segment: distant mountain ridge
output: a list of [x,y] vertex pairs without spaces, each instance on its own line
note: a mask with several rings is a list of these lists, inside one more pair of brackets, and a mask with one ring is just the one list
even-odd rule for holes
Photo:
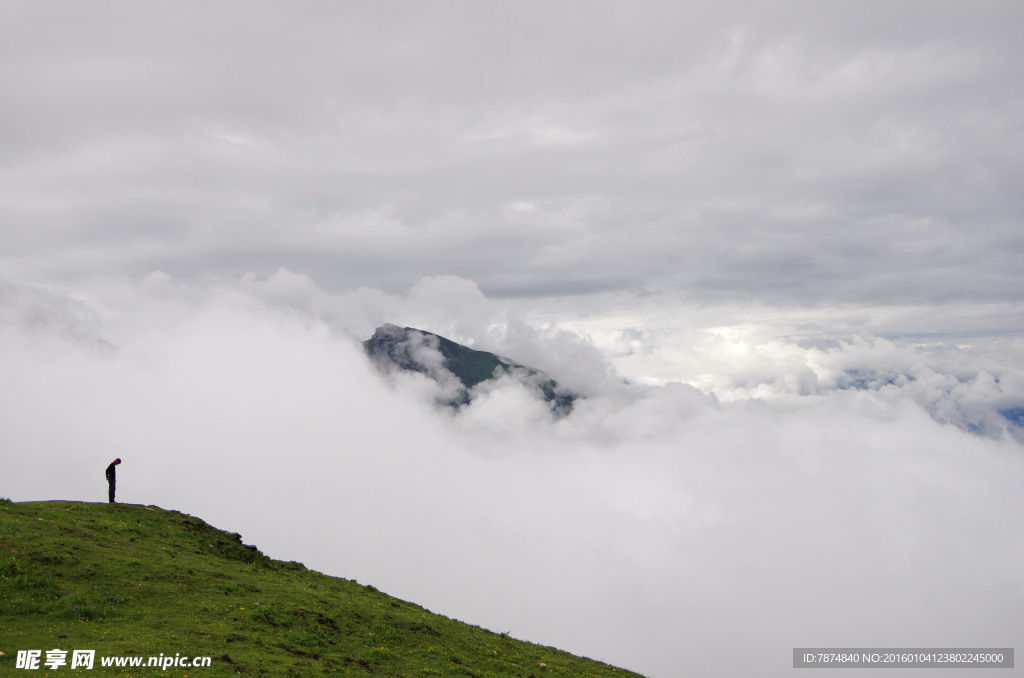
[[436,334],[414,328],[386,324],[377,328],[371,338],[363,342],[364,349],[377,366],[385,370],[395,368],[421,373],[433,379],[442,386],[444,395],[441,400],[446,405],[458,408],[472,401],[474,388],[486,381],[508,376],[527,386],[546,402],[556,414],[567,414],[580,395],[560,386],[556,381],[539,370],[519,364],[490,352],[473,349]]

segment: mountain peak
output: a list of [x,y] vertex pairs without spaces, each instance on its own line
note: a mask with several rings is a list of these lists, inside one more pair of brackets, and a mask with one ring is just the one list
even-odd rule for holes
[[546,402],[556,414],[564,415],[571,411],[574,401],[581,396],[566,389],[542,372],[489,352],[473,349],[431,332],[387,323],[376,329],[372,337],[363,343],[366,352],[380,369],[387,371],[397,369],[421,373],[432,379],[440,385],[442,394],[438,399],[442,404],[457,408],[472,402],[477,385],[507,376],[523,384]]

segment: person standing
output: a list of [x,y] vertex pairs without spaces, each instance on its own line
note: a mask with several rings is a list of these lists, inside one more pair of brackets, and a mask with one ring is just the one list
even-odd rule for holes
[[108,493],[109,503],[113,504],[118,503],[115,501],[116,479],[116,466],[120,464],[122,459],[116,458],[106,469],[106,477],[108,484]]

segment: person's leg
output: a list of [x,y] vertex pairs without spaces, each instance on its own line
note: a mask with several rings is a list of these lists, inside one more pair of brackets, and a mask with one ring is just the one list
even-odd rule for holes
[[115,503],[115,497],[116,481],[112,480],[108,480],[109,487],[108,492],[109,503]]

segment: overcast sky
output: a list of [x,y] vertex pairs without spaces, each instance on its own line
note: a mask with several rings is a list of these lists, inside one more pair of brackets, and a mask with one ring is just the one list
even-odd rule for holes
[[283,266],[334,290],[363,285],[403,291],[425,275],[454,274],[476,281],[487,296],[540,296],[618,291],[694,299],[743,299],[774,303],[1017,301],[1020,295],[1024,82],[1023,9],[1018,2],[924,2],[516,3],[160,3],[2,3],[1,264],[6,275],[50,282],[103,273],[139,277],[157,269],[186,279],[206,272],[268,275]]
[[[123,499],[183,510],[244,535],[272,555],[359,580],[451,616],[667,678],[688,667],[709,676],[734,638],[751,644],[720,675],[787,675],[790,648],[802,645],[1024,645],[1018,612],[1024,604],[1021,481],[1024,471],[1024,3],[1007,1],[577,2],[0,2],[0,497],[103,500],[105,489],[80,482],[120,455]],[[456,417],[431,409],[431,385],[415,378],[388,384],[371,372],[354,344],[385,322],[420,327],[545,370],[590,398],[557,422],[516,383],[501,383]]]

